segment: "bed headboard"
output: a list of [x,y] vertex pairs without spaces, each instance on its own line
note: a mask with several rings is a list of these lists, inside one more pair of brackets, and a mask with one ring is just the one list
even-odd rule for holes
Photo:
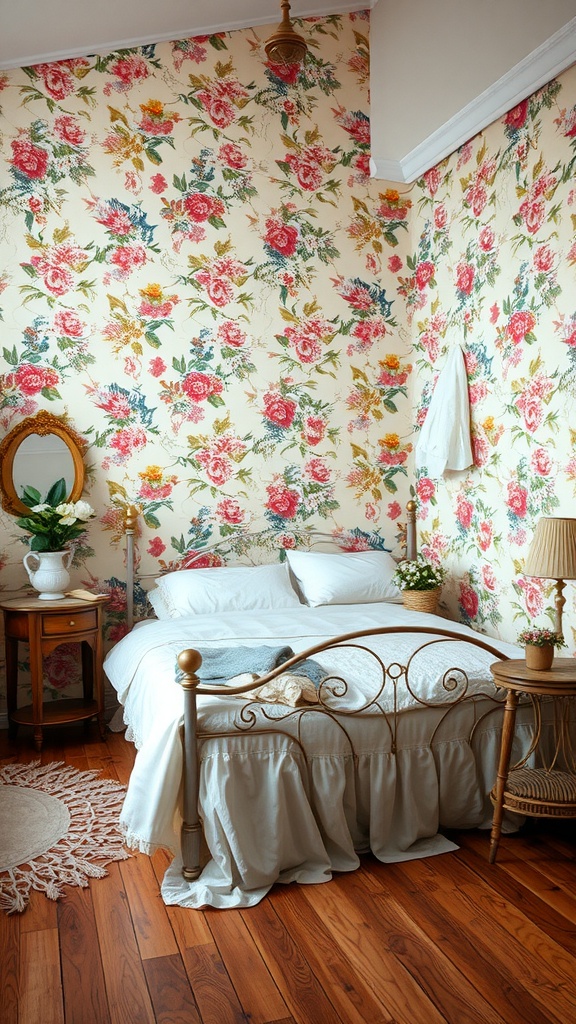
[[[230,537],[220,538],[212,544],[203,546],[191,552],[177,562],[151,574],[139,574],[139,580],[154,579],[166,572],[173,571],[178,568],[191,568],[212,565],[216,566],[224,564],[224,557],[233,554],[236,563],[251,564],[250,551],[258,550],[260,556],[265,552],[271,556],[264,561],[276,561],[286,551],[285,534],[279,536],[268,530],[250,533],[240,532]],[[126,511],[125,523],[126,553],[126,616],[129,629],[134,623],[134,599],[136,555],[135,540],[140,512],[136,506],[130,504]],[[297,545],[316,550],[352,550],[357,536],[355,531],[337,529],[331,533],[311,529],[306,531],[303,543]],[[416,519],[416,502],[410,499],[406,506],[406,525],[401,531],[404,536],[405,558],[413,561],[417,556]]]

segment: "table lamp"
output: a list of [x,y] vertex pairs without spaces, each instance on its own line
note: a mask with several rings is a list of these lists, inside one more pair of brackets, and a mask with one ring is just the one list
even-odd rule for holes
[[563,593],[566,579],[576,579],[576,518],[545,517],[538,520],[523,572],[525,576],[556,580],[555,606],[556,614],[555,631],[562,635],[562,613],[565,600]]

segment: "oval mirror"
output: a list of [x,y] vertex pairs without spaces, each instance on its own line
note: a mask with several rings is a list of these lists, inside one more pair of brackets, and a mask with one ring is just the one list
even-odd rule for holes
[[83,452],[87,443],[60,419],[42,410],[36,416],[27,418],[13,428],[0,444],[0,486],[2,507],[9,513],[22,516],[29,508],[21,499],[26,487],[32,486],[44,497],[56,481],[62,478],[66,481],[67,500],[75,501],[80,498],[84,485]]

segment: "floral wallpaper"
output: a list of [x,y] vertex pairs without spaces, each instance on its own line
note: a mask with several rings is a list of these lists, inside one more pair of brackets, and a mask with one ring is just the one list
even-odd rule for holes
[[[404,296],[413,344],[415,430],[422,425],[444,353],[451,345],[462,344],[468,376],[475,467],[450,479],[430,479],[424,466],[417,479],[422,547],[451,570],[443,596],[453,616],[491,635],[514,641],[526,624],[554,625],[554,583],[525,577],[522,571],[537,520],[543,516],[573,517],[576,479],[576,288],[576,70],[575,66],[505,116],[419,180],[411,195],[418,213],[411,224],[413,245],[397,294]],[[566,583],[563,626],[569,654],[573,656],[576,643],[576,590],[573,583]]]
[[[220,34],[0,73],[0,313],[2,320],[0,436],[41,408],[63,417],[88,442],[86,495],[97,513],[75,553],[72,584],[109,592],[105,640],[111,645],[123,634],[125,602],[122,529],[127,506],[140,508],[137,546],[140,572],[147,577],[220,537],[237,553],[246,528],[281,536],[288,547],[313,527],[331,532],[352,548],[373,544],[401,551],[406,501],[416,489],[423,549],[451,570],[444,592],[446,613],[508,640],[529,620],[550,620],[550,586],[523,578],[521,568],[535,522],[541,514],[570,514],[576,475],[569,413],[573,407],[576,310],[574,295],[574,189],[576,70],[572,69],[410,186],[370,180],[369,16],[363,12],[298,22],[311,47],[303,68],[286,70],[265,63],[266,28]],[[455,479],[435,480],[414,471],[413,448],[447,347],[460,342],[466,349],[476,467]],[[0,586],[4,598],[26,593],[25,538],[10,515],[1,513]],[[73,681],[66,646],[47,665],[47,685],[56,695]],[[574,626],[574,592],[568,584],[565,620]],[[147,579],[135,593],[141,611]]]

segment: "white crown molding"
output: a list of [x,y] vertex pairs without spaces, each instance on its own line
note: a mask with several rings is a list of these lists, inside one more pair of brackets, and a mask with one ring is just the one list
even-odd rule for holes
[[[201,25],[188,23],[184,26],[170,28],[163,32],[157,32],[144,36],[134,36],[120,39],[104,37],[82,46],[47,52],[39,52],[9,59],[0,60],[0,70],[6,70],[38,64],[97,55],[106,55],[122,49],[128,49],[180,40],[202,35],[210,35],[226,31],[245,30],[262,25],[279,23],[281,14],[279,2],[277,10],[272,9],[269,15],[262,17],[249,16],[225,24],[214,22]],[[364,4],[356,0],[330,0],[329,9],[319,11],[319,3],[310,2],[301,4],[291,4],[291,19],[304,19],[308,17],[323,17],[335,14],[344,14],[373,8],[379,0],[365,0]]]
[[[414,149],[399,160],[371,160],[371,176],[403,183],[412,182],[500,117],[576,62],[576,17],[556,33],[450,119]],[[377,124],[372,123],[373,130],[377,130]]]

